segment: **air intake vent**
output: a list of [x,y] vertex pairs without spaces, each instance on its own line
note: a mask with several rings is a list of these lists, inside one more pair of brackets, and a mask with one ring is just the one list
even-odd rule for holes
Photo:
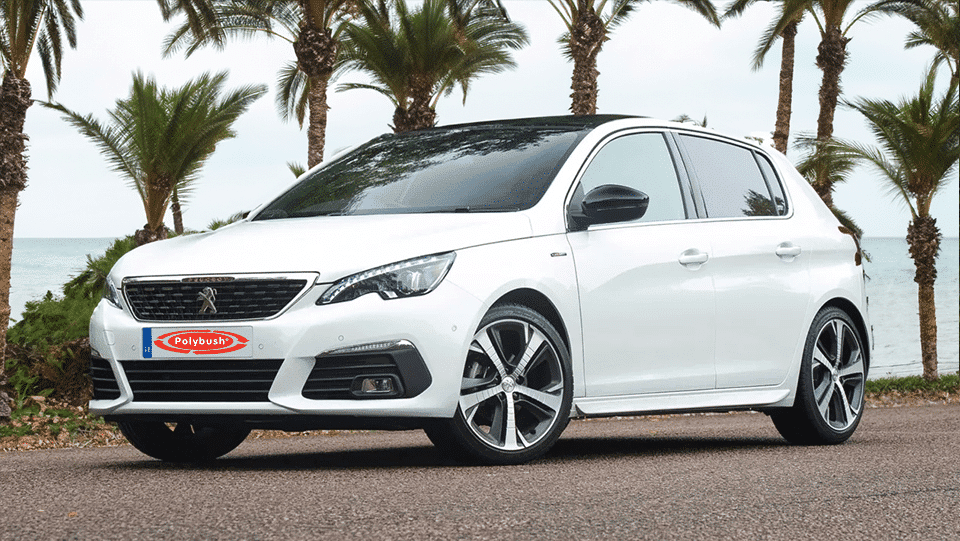
[[133,391],[134,402],[267,402],[269,390],[283,361],[279,360],[189,360],[151,360],[121,361],[121,365]]
[[120,397],[120,389],[114,373],[107,360],[97,357],[91,357],[90,362],[90,375],[93,386],[93,400],[112,400]]
[[352,389],[356,379],[366,376],[394,376],[401,382],[401,377],[396,364],[391,356],[387,354],[377,355],[351,355],[327,357],[318,357],[316,364],[303,387],[302,394],[307,399],[358,399]]

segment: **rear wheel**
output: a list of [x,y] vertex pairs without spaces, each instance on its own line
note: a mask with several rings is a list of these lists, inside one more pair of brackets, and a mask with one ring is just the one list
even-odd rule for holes
[[442,450],[459,459],[464,458],[491,464],[514,464],[526,462],[542,455],[553,445],[569,421],[573,389],[569,356],[557,331],[542,315],[521,305],[502,305],[493,308],[483,319],[468,352],[462,376],[458,408],[453,419],[436,423],[426,429],[428,437]]
[[242,443],[249,433],[249,429],[238,427],[222,427],[200,426],[186,422],[170,423],[148,421],[122,422],[118,423],[121,431],[134,447],[147,455],[160,460],[172,462],[201,462],[215,459],[233,450]]
[[822,310],[814,320],[808,335],[801,367],[795,404],[792,408],[772,414],[774,424],[783,437],[792,443],[803,444],[835,444],[844,442],[852,435],[862,418],[867,367],[862,339],[856,326],[845,312],[837,308],[831,307]]

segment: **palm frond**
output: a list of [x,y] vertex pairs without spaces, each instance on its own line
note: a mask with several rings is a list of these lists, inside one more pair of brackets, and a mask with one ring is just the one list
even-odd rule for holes
[[38,101],[42,106],[62,113],[67,122],[96,144],[111,166],[112,170],[124,176],[138,192],[142,192],[142,188],[135,180],[140,177],[140,170],[130,147],[124,130],[117,126],[103,125],[91,115],[84,116],[68,109],[60,104],[48,102]]
[[811,183],[820,178],[827,178],[831,184],[843,183],[847,181],[858,164],[858,156],[843,145],[836,139],[821,140],[809,134],[799,134],[794,147],[805,153],[796,165],[798,172]]
[[20,79],[26,76],[27,66],[35,49],[38,54],[43,68],[48,96],[53,95],[60,81],[64,36],[70,48],[75,48],[77,43],[76,28],[76,19],[83,17],[82,9],[76,0],[68,4],[65,0],[44,0],[22,1],[5,0],[0,5],[3,26],[0,30],[0,62],[5,72],[9,70]]
[[683,6],[693,10],[699,14],[710,23],[719,28],[720,26],[720,18],[711,0],[673,0]]
[[762,34],[755,49],[752,60],[752,65],[753,69],[758,70],[761,68],[766,56],[783,33],[784,31],[791,23],[802,20],[805,12],[808,8],[808,2],[795,0],[785,0],[780,3],[777,17],[771,21]]
[[960,159],[960,109],[956,85],[951,85],[938,100],[934,95],[936,71],[931,69],[917,94],[894,103],[888,100],[874,100],[862,98],[844,103],[847,107],[857,110],[865,118],[879,145],[872,147],[851,143],[846,144],[847,148],[878,170],[890,193],[907,204],[915,218],[928,215],[931,200],[951,181]]
[[739,17],[745,12],[747,8],[761,1],[772,1],[770,0],[734,0],[725,8],[722,17],[724,19]]
[[[172,191],[176,189],[182,207],[187,206],[200,169],[220,142],[235,136],[231,126],[250,105],[267,91],[264,85],[243,86],[224,94],[226,72],[202,75],[175,89],[162,89],[153,78],[138,72],[133,75],[130,96],[117,100],[115,108],[108,112],[109,121],[103,124],[90,115],[82,116],[61,105],[45,103],[46,107],[62,112],[67,121],[87,137],[95,142],[114,170],[122,174],[142,198],[150,222],[150,208],[155,213],[164,209]],[[169,184],[156,185],[167,180]]]
[[299,177],[303,175],[307,170],[303,165],[297,162],[287,162],[287,166],[290,171],[295,177]]
[[384,2],[360,7],[362,22],[345,24],[342,54],[344,59],[339,71],[355,70],[364,73],[371,79],[371,83],[348,83],[339,85],[338,90],[361,89],[375,90],[387,96],[396,107],[404,109],[416,98],[434,108],[441,96],[447,95],[457,86],[463,91],[465,100],[472,81],[485,74],[496,73],[516,67],[509,51],[525,46],[530,40],[523,27],[507,19],[501,6],[489,0],[426,0],[415,9],[410,9],[403,0],[396,0],[388,8]]
[[295,118],[302,129],[307,111],[310,86],[309,78],[298,66],[297,62],[288,62],[279,72],[277,80],[277,92],[275,103],[278,113],[285,122]]

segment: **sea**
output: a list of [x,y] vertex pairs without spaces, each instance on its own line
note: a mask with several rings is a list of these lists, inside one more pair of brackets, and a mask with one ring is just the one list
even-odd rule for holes
[[[913,280],[914,267],[904,238],[865,238],[862,246],[871,258],[865,265],[868,281],[869,310],[874,339],[873,362],[870,371],[870,378],[916,375],[922,374],[918,319],[917,286]],[[11,294],[12,320],[19,319],[27,301],[42,298],[49,290],[55,295],[62,295],[62,285],[85,267],[88,255],[95,257],[102,255],[115,239],[108,238],[15,238],[12,265]],[[938,330],[938,361],[941,374],[956,373],[960,370],[960,301],[960,238],[945,238],[942,243],[935,289]]]

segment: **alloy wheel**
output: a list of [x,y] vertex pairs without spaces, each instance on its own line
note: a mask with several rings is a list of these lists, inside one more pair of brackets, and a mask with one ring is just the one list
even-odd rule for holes
[[821,418],[834,430],[844,431],[858,420],[862,410],[865,379],[865,365],[861,345],[856,333],[844,320],[838,318],[829,320],[820,330],[814,347],[811,371],[814,398]]
[[463,419],[473,434],[487,445],[501,451],[519,451],[532,447],[545,438],[561,416],[568,413],[563,411],[565,381],[561,358],[554,343],[539,329],[528,322],[516,319],[500,319],[483,327],[475,334],[469,350],[462,381],[459,403]]

